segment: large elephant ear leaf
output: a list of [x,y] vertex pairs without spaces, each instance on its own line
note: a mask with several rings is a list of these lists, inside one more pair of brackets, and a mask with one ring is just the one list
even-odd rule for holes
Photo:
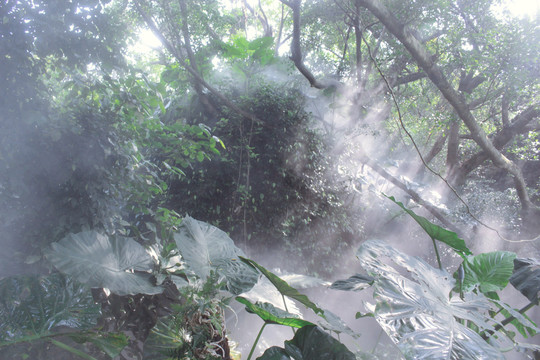
[[119,295],[138,294],[157,294],[162,292],[163,288],[152,284],[150,271],[153,270],[154,262],[143,246],[129,238],[117,237],[109,237],[94,231],[86,231],[76,234],[70,234],[58,242],[53,244],[43,251],[46,257],[59,271],[72,276],[79,281],[90,287],[97,288],[107,288],[112,292]]
[[100,308],[94,301],[89,289],[76,282],[69,279],[60,274],[54,274],[46,277],[22,276],[11,277],[0,280],[0,345],[8,344],[23,341],[27,338],[35,339],[46,336],[56,327],[68,327],[75,330],[84,330],[89,329],[95,325],[101,313]]
[[[490,318],[488,314],[491,307],[487,298],[482,294],[466,293],[463,300],[456,294],[450,298],[451,291],[455,284],[454,279],[445,271],[434,268],[419,258],[408,256],[379,241],[368,241],[362,245],[357,254],[365,269],[374,279],[374,298],[376,302],[373,311],[376,320],[395,343],[407,359],[505,359],[500,351],[488,343],[477,333],[461,323],[472,323],[482,331],[496,332],[494,326],[486,321]],[[403,276],[408,272],[412,278]]]
[[183,219],[182,224],[178,232],[174,234],[174,239],[178,249],[187,267],[193,274],[202,279],[206,279],[212,270],[216,271],[225,278],[228,290],[234,294],[239,294],[247,291],[253,287],[257,282],[259,274],[254,269],[240,261],[239,257],[244,255],[241,249],[238,248],[225,232],[205,222],[199,221],[188,216]]
[[470,291],[477,288],[484,294],[495,291],[501,290],[505,288],[514,270],[514,261],[516,254],[510,252],[499,251],[495,252],[485,253],[469,257],[463,261],[463,267],[465,274],[462,286],[464,291]]
[[538,295],[540,291],[540,261],[536,259],[528,259],[518,258],[514,260],[514,272],[510,279],[510,283],[533,303],[538,304],[539,300]]

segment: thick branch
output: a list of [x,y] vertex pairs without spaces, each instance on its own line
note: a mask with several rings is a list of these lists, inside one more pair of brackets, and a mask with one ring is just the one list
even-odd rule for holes
[[527,211],[534,206],[530,200],[526,188],[525,180],[519,167],[500,153],[489,139],[472,114],[465,100],[451,85],[426,49],[410,30],[398,21],[379,0],[357,0],[360,5],[366,8],[383,23],[386,28],[403,44],[418,64],[451,105],[456,113],[465,124],[471,133],[474,140],[486,153],[495,165],[506,170],[508,172],[513,175],[516,187],[523,210]]
[[342,54],[339,65],[338,64],[337,74],[337,78],[340,79],[341,77],[341,72],[342,72],[345,65],[346,56],[348,51],[348,43],[350,35],[351,29],[351,27],[349,26],[346,33],[344,41],[344,46]]
[[361,47],[363,34],[360,22],[360,7],[355,3],[355,8],[354,25],[353,23],[355,34],[356,54],[356,79],[358,85],[362,84],[362,51]]
[[274,54],[276,57],[279,55],[279,48],[282,43],[281,41],[284,23],[285,17],[285,11],[284,4],[282,4],[281,7],[281,15],[280,22],[277,39],[276,40],[276,45],[275,49]]
[[[202,79],[202,75],[200,75],[199,69],[192,49],[188,25],[188,12],[185,0],[179,0],[180,10],[181,8],[182,24],[182,30],[184,41],[184,45],[190,65],[197,73]],[[193,80],[192,83],[203,104],[207,107],[210,113],[215,117],[218,112],[215,106],[204,92],[202,84],[196,79]]]
[[417,72],[415,73],[409,74],[398,78],[390,84],[394,87],[405,84],[419,80],[428,76],[423,72]]
[[[435,141],[432,147],[426,156],[425,154],[424,161],[427,165],[428,164],[441,152],[448,137],[448,129],[447,127],[446,131],[442,132]],[[419,178],[422,176],[425,169],[425,166],[421,166],[418,170],[415,176],[415,179]]]
[[438,153],[442,150],[447,139],[448,132],[446,130],[445,132],[441,133],[437,139],[436,139],[434,144],[431,149],[428,153],[424,158],[425,162],[428,164],[433,160]]
[[509,105],[508,94],[505,92],[502,97],[501,105],[502,111],[501,118],[503,127],[507,127],[509,124]]
[[309,82],[311,86],[320,89],[325,89],[331,87],[340,87],[343,85],[339,82],[334,80],[329,80],[322,82],[316,79],[315,77],[303,62],[303,57],[301,49],[300,38],[301,33],[300,28],[300,12],[301,0],[291,0],[289,1],[279,0],[283,3],[291,7],[293,14],[293,38],[291,44],[291,59],[300,72]]
[[260,14],[256,12],[254,8],[250,6],[250,4],[245,0],[243,2],[245,7],[249,10],[250,13],[258,19],[262,26],[264,30],[264,35],[262,36],[268,37],[272,37],[273,35],[273,31],[271,26],[269,23],[260,1],[258,3],[259,9],[261,13]]
[[449,173],[458,165],[459,141],[459,134],[460,122],[455,118],[450,125],[450,130],[448,140],[447,156],[446,161],[446,166]]
[[459,229],[449,221],[440,213],[438,209],[429,203],[422,199],[420,195],[414,191],[412,189],[389,173],[375,161],[363,154],[360,159],[361,162],[367,165],[384,178],[406,193],[417,203],[422,206],[426,209],[436,218],[448,229],[455,232],[461,236],[463,235]]
[[[530,107],[518,115],[512,120],[511,124],[505,127],[493,137],[493,144],[499,151],[516,135],[528,130],[527,125],[534,119],[540,117],[540,110]],[[452,181],[457,184],[463,183],[463,178],[489,158],[485,151],[481,151],[465,161],[455,173],[451,175]]]

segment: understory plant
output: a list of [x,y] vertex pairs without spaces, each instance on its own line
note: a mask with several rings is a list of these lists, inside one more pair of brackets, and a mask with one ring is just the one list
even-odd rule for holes
[[[352,291],[373,290],[373,302],[360,307],[356,318],[371,316],[376,320],[406,359],[503,359],[505,351],[536,351],[540,347],[517,340],[516,333],[526,338],[536,335],[540,330],[525,312],[538,304],[540,260],[518,259],[514,253],[499,251],[474,255],[459,237],[416,214],[390,196],[390,199],[413,218],[432,239],[439,265],[436,269],[422,259],[405,254],[378,240],[365,241],[356,254],[365,272],[331,284],[312,277],[298,275],[278,276],[244,255],[227,234],[212,225],[185,216],[168,238],[160,238],[155,226],[147,226],[154,231],[153,241],[143,243],[132,238],[106,235],[96,231],[85,231],[67,236],[44,250],[45,257],[59,271],[47,276],[17,276],[0,280],[0,354],[14,358],[40,358],[44,342],[83,359],[130,358],[130,348],[140,347],[146,359],[239,359],[227,336],[224,311],[233,300],[243,304],[248,312],[261,317],[263,324],[246,359],[253,360],[256,347],[267,325],[277,325],[296,329],[292,338],[281,347],[272,346],[256,359],[263,360],[352,359],[377,358],[360,350],[352,352],[340,340],[342,335],[356,339],[360,336],[330,311],[322,308],[296,289],[312,286],[328,286],[332,289]],[[502,300],[499,294],[510,283],[529,299],[530,305],[517,310]],[[448,246],[462,259],[459,267],[452,273],[441,263],[438,246]],[[305,319],[298,306],[316,315],[317,321]],[[277,296],[268,297],[270,288]]]

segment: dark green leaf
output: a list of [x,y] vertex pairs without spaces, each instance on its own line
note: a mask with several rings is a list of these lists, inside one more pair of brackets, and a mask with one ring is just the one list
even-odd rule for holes
[[268,348],[261,356],[256,359],[258,360],[290,360],[290,358],[285,350],[285,349],[275,346]]
[[370,276],[361,274],[356,274],[345,280],[338,280],[333,283],[330,287],[332,289],[348,291],[359,291],[364,289],[372,285],[374,281],[374,278]]
[[295,289],[288,285],[288,283],[281,279],[276,275],[272,273],[254,261],[243,257],[239,257],[243,262],[249,265],[258,270],[269,279],[272,283],[282,295],[287,296],[298,301],[307,307],[313,310],[316,314],[323,315],[324,311],[315,304],[309,300],[307,296],[300,293]]
[[277,324],[296,328],[300,328],[307,325],[315,325],[308,321],[294,317],[294,315],[279,309],[275,308],[272,304],[266,303],[260,303],[258,302],[254,304],[247,299],[239,296],[236,300],[245,305],[248,312],[258,315],[261,319],[270,324]]
[[510,278],[510,282],[512,285],[532,302],[538,304],[539,300],[537,295],[540,291],[540,262],[535,259],[516,258],[514,261],[514,273]]
[[178,349],[180,349],[186,344],[183,338],[181,329],[172,317],[171,317],[163,321],[158,321],[156,325],[152,329],[144,345],[144,359],[161,360],[171,359],[170,354]]
[[67,334],[74,340],[80,342],[89,342],[93,344],[103,351],[112,358],[114,358],[120,354],[124,347],[128,345],[128,339],[126,335],[121,333],[101,333],[86,332],[82,334]]
[[416,214],[411,210],[405,207],[402,203],[398,201],[392,196],[388,196],[384,195],[389,199],[398,205],[418,223],[430,237],[434,239],[442,242],[446,244],[455,250],[462,255],[473,255],[466,245],[464,240],[459,238],[456,233],[452,232],[432,223],[425,218]]
[[316,326],[305,326],[298,330],[293,339],[285,343],[290,346],[286,347],[288,352],[301,353],[302,357],[300,359],[294,358],[297,360],[326,360],[330,359],[337,360],[356,360],[355,355],[347,349],[347,347],[324,331]]

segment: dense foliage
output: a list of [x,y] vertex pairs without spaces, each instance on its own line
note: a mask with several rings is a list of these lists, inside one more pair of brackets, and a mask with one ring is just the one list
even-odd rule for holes
[[[500,1],[384,1],[380,0],[138,1],[61,0],[21,2],[8,0],[0,4],[0,236],[0,358],[111,359],[239,359],[225,320],[228,307],[235,303],[264,322],[253,344],[239,344],[243,359],[280,359],[339,359],[404,358],[498,359],[507,351],[530,354],[540,349],[527,340],[540,330],[526,312],[538,305],[540,208],[539,123],[540,28],[537,17],[514,17]],[[396,347],[355,348],[359,334],[297,289],[320,287],[365,293],[373,300],[357,307],[356,322],[373,317]],[[299,329],[281,346],[256,348],[269,324]],[[318,278],[336,279],[355,251],[363,272],[331,284]],[[523,309],[514,308],[523,299],[507,298],[509,283],[530,302]],[[140,45],[152,33],[154,45]],[[517,246],[490,245],[492,239]]]

